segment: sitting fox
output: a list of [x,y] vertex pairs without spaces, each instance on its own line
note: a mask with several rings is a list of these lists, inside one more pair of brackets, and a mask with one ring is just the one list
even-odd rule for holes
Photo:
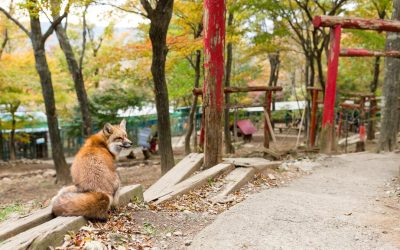
[[127,137],[125,119],[118,125],[105,124],[102,130],[88,138],[83,146],[77,154],[71,167],[71,172],[72,180],[74,185],[65,187],[61,189],[52,201],[54,215],[59,216],[84,216],[90,219],[106,220],[108,216],[107,212],[110,207],[118,205],[118,191],[121,184],[114,165],[114,160],[123,148],[128,148],[132,146],[132,142]]

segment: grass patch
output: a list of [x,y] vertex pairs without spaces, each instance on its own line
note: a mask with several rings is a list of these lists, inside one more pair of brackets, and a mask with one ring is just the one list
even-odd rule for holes
[[8,216],[13,213],[21,213],[23,210],[23,206],[20,204],[12,204],[14,205],[9,205],[3,208],[0,208],[0,221],[6,220]]

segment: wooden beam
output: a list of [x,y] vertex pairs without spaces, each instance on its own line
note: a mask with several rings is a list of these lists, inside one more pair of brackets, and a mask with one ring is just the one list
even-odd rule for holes
[[343,57],[389,57],[400,58],[400,51],[374,51],[363,49],[358,49],[344,48],[346,49],[341,49],[340,56]]
[[[54,218],[51,212],[51,206],[36,212],[31,215],[16,221],[6,221],[1,224],[5,227],[7,224],[11,230],[3,231],[6,240],[0,243],[0,250],[19,249],[46,249],[50,246],[57,246],[62,243],[64,236],[68,231],[77,230],[87,222],[86,219],[81,216],[77,217],[60,217]],[[119,205],[125,205],[132,201],[139,201],[143,200],[142,185],[129,185],[121,188],[120,193]]]
[[205,184],[209,180],[225,172],[228,172],[234,169],[233,164],[225,163],[221,163],[213,167],[205,170],[168,189],[161,193],[155,202],[155,204],[158,204],[174,198],[179,195],[188,192]]
[[339,25],[343,28],[355,29],[368,30],[385,31],[394,32],[400,32],[400,22],[396,21],[389,20],[375,19],[369,19],[350,17],[331,16],[327,16],[323,15],[324,16],[315,16],[313,20],[313,24],[315,28],[324,27],[334,27]]
[[237,168],[235,169],[227,175],[224,179],[225,184],[221,190],[212,198],[211,197],[211,201],[215,203],[218,202],[223,202],[226,198],[226,196],[234,192],[240,188],[250,180],[253,178],[255,173],[256,173],[256,169],[252,168],[245,168],[241,167],[243,168]]
[[258,171],[262,171],[266,169],[271,168],[273,169],[278,167],[283,162],[279,161],[270,161],[263,158],[225,158],[223,159],[225,163],[229,163],[234,165],[237,167],[241,167],[254,168]]
[[[261,86],[251,86],[247,87],[225,87],[224,89],[224,93],[233,93],[252,92],[273,91],[282,91],[282,87],[280,86],[273,87]],[[202,95],[203,93],[203,89],[201,88],[194,88],[193,90],[193,94],[196,95]]]
[[52,216],[51,206],[36,211],[31,214],[16,220],[6,220],[0,224],[0,242],[6,239],[16,235],[31,228],[50,220],[54,218],[53,214]]
[[203,163],[204,154],[195,153],[191,153],[183,159],[164,175],[154,184],[150,187],[144,192],[144,201],[149,202],[152,200],[156,199],[158,195],[164,191],[164,190],[173,186],[184,180],[196,171],[199,170]]

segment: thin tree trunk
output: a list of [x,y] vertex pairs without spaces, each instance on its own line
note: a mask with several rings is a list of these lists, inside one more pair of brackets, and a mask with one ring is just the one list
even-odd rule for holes
[[[280,58],[279,50],[278,52],[272,53],[271,52],[268,56],[270,65],[270,75],[269,79],[268,86],[276,86],[279,76]],[[273,93],[272,100],[272,109],[274,112],[275,108],[275,96]]]
[[169,111],[169,101],[168,92],[165,75],[165,68],[166,58],[168,50],[166,42],[168,27],[172,16],[173,0],[163,1],[158,2],[156,8],[151,10],[150,21],[151,19],[149,35],[152,45],[152,61],[151,70],[153,78],[157,113],[160,155],[161,157],[161,169],[163,175],[174,166],[174,158],[171,141],[171,131]]
[[[375,60],[373,72],[373,79],[371,82],[370,87],[370,91],[375,94],[378,86],[380,70],[380,56],[376,57],[375,56]],[[370,111],[370,116],[368,120],[368,124],[367,139],[371,140],[375,139],[375,119],[374,115],[375,113],[373,110],[372,114]],[[370,101],[370,109],[375,109],[377,104],[376,101]]]
[[[380,136],[380,150],[391,151],[397,147],[397,135],[399,123],[399,113],[398,109],[399,105],[398,97],[400,93],[400,59],[387,57],[385,60],[385,73],[383,89],[383,94],[385,102],[383,110],[383,115]],[[400,50],[400,34],[388,32],[387,34],[385,50],[387,51],[396,50]],[[400,0],[393,0],[393,9],[392,20],[400,21]]]
[[11,128],[9,144],[10,158],[11,162],[12,161],[16,160],[16,156],[15,141],[15,137],[16,121],[15,112],[16,112],[19,105],[16,105],[10,104],[10,112],[12,120],[11,121]]
[[[91,136],[92,132],[92,126],[91,115],[89,109],[89,104],[82,73],[82,68],[78,64],[68,37],[66,31],[62,25],[58,25],[55,30],[61,48],[65,56],[68,66],[70,72],[72,76],[74,83],[75,90],[77,97],[81,113],[83,124],[83,133],[85,137]],[[53,20],[57,19],[60,15],[55,11],[53,11]]]
[[[224,112],[224,126],[225,152],[229,154],[230,153],[234,153],[234,148],[232,144],[232,142],[230,130],[230,122],[229,109],[225,107]],[[233,46],[231,42],[227,42],[227,55],[225,69],[225,82],[224,86],[226,87],[230,87],[232,66],[233,54]],[[228,28],[232,26],[234,15],[233,17],[233,12],[230,11],[228,14]],[[230,102],[230,97],[229,93],[225,93],[225,105],[228,106]]]
[[[198,98],[198,96],[194,94],[192,104],[189,115],[189,124],[187,132],[185,136],[185,153],[188,154],[191,152],[190,141],[193,131],[195,125],[194,122],[194,118],[196,114]],[[201,70],[201,51],[197,49],[196,53],[195,72],[195,79],[194,86],[195,88],[199,87],[200,78]]]
[[39,17],[34,13],[30,13],[31,35],[32,47],[33,45],[36,69],[39,75],[40,79],[43,97],[45,105],[48,126],[52,149],[52,156],[57,174],[57,183],[67,183],[71,180],[68,166],[65,160],[60,134],[58,122],[53,88],[51,75],[45,54],[45,49]]
[[7,26],[4,31],[4,38],[0,48],[0,59],[1,59],[6,46],[8,41],[9,41],[8,30]]

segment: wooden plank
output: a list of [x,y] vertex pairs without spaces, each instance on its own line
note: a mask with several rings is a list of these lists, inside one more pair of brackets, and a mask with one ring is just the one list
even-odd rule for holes
[[164,202],[173,198],[179,195],[190,191],[205,184],[208,180],[213,178],[225,172],[228,172],[234,169],[233,164],[227,163],[221,163],[213,167],[205,170],[176,185],[166,190],[157,197],[156,198],[155,203],[158,204]]
[[[73,217],[58,217],[47,221],[42,224],[37,226],[25,227],[24,232],[17,234],[17,235],[6,240],[0,244],[0,250],[21,249],[46,249],[50,246],[56,246],[62,243],[65,234],[69,231],[73,231],[77,230],[82,226],[86,224],[87,220],[81,216],[75,216]],[[132,185],[130,186],[121,187],[119,203],[121,205],[125,205],[131,201],[143,200],[142,185]],[[48,207],[47,210],[51,213],[51,207]],[[11,227],[12,223],[8,222]]]
[[150,187],[144,192],[144,201],[148,202],[157,198],[157,196],[166,189],[173,186],[178,183],[182,181],[188,177],[196,171],[200,169],[201,165],[203,164],[204,154],[195,153],[191,153],[183,159],[164,175],[154,184]]
[[246,168],[240,167],[235,169],[227,175],[224,179],[226,183],[222,189],[210,200],[215,203],[218,202],[223,202],[226,198],[226,196],[242,187],[245,184],[253,177],[256,172],[256,168]]
[[122,206],[127,204],[130,202],[143,201],[143,190],[141,185],[140,184],[136,184],[136,185],[125,186],[121,188],[120,193],[119,201],[119,205]]
[[264,107],[264,113],[265,119],[267,123],[269,131],[270,134],[274,143],[276,143],[276,139],[275,134],[273,130],[270,118],[266,109]]
[[0,241],[2,241],[29,229],[50,220],[54,218],[51,211],[51,207],[50,206],[43,209],[33,212],[33,213],[15,220],[6,220],[0,224]]
[[279,161],[270,161],[263,158],[225,158],[223,159],[225,163],[230,163],[238,167],[250,167],[255,169],[258,171],[262,171],[268,168],[275,168],[279,166],[283,162]]
[[58,217],[54,219],[44,223],[36,227],[32,228],[5,241],[0,245],[0,250],[39,249],[48,249],[49,246],[55,246],[61,243],[63,239],[65,234],[69,231],[78,229],[87,223],[87,221],[84,217],[80,216],[78,217]]

